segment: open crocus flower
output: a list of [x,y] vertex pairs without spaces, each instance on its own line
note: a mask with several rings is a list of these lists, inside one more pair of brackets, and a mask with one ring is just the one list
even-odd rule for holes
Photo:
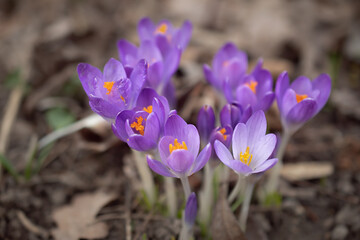
[[166,98],[158,95],[153,89],[146,88],[141,91],[135,108],[131,110],[124,110],[118,114],[112,126],[113,131],[116,136],[123,141],[128,143],[129,146],[134,149],[140,151],[148,151],[157,147],[157,143],[163,132],[164,123],[169,114],[169,106]]
[[275,147],[276,143],[276,136],[273,134],[266,134],[267,125],[265,115],[263,111],[256,111],[249,119],[246,124],[240,123],[235,127],[232,138],[232,144],[233,156],[224,144],[217,140],[214,145],[215,151],[219,159],[227,166],[234,170],[236,173],[247,176],[251,174],[261,173],[272,167],[277,163],[278,159],[274,158],[268,159]]
[[178,48],[184,50],[189,42],[192,32],[192,25],[189,21],[185,21],[182,26],[178,29],[174,28],[170,22],[166,20],[161,21],[156,25],[148,18],[144,18],[139,21],[138,26],[138,33],[141,41],[150,40],[156,43],[159,48],[164,56],[168,55],[172,48]]
[[209,159],[211,152],[211,146],[209,143],[199,154],[200,139],[199,134],[195,126],[187,123],[179,116],[173,113],[168,119],[165,125],[164,136],[160,140],[158,146],[161,161],[155,160],[151,156],[147,156],[147,161],[150,168],[157,173],[164,176],[182,178],[189,176],[198,171],[206,164]]
[[92,110],[96,113],[108,120],[112,121],[121,110],[132,108],[144,84],[146,77],[146,64],[144,60],[139,61],[135,66],[131,74],[127,75],[122,64],[118,61],[112,58],[105,65],[103,73],[98,69],[86,63],[80,63],[77,68],[78,75],[84,89],[89,98],[89,104]]
[[300,128],[303,124],[319,112],[323,107],[329,98],[331,89],[331,78],[326,74],[321,74],[313,81],[303,76],[299,77],[289,84],[289,78],[287,72],[283,72],[278,78],[276,85],[276,97],[281,116],[282,123],[286,131],[294,132]]
[[165,57],[153,41],[147,40],[142,41],[139,48],[129,42],[125,40],[120,40],[118,43],[118,48],[119,56],[124,65],[127,72],[132,72],[132,70],[139,59],[145,59],[147,62],[147,85],[157,90],[160,94],[165,95],[163,90],[172,87],[168,84],[171,84],[170,79],[177,69],[179,64],[181,54],[181,50],[178,48],[174,48],[168,52],[168,53]]
[[254,69],[250,74],[246,73],[248,66],[247,56],[245,52],[239,51],[233,43],[227,43],[218,51],[213,60],[212,66],[212,70],[208,65],[204,65],[203,69],[206,78],[208,82],[225,95],[225,97],[229,103],[237,102],[245,110],[250,107],[254,111],[261,110],[266,111],[271,105],[274,99],[274,94],[272,91],[272,77],[269,71],[262,68],[262,60],[260,60]]

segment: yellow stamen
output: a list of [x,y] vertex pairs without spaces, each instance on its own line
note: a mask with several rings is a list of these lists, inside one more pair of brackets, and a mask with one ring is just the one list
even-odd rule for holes
[[253,92],[255,95],[256,93],[256,88],[258,84],[258,82],[251,80],[250,79],[250,83],[245,83],[246,86],[250,88]]
[[296,100],[298,103],[302,101],[303,100],[309,96],[306,94],[302,95],[298,94],[296,94]]
[[110,82],[104,82],[104,83],[103,87],[107,89],[108,92],[105,94],[109,95],[111,92],[112,88],[114,84],[114,81]]
[[144,111],[150,114],[150,112],[151,114],[153,110],[153,106],[151,105],[147,106],[149,107],[144,107],[143,110]]
[[120,95],[121,100],[125,103],[126,103],[124,97]]
[[219,131],[223,136],[224,140],[226,140],[228,136],[229,135],[224,134],[226,133],[226,129],[224,128],[220,129]]
[[156,34],[160,33],[161,34],[165,34],[168,28],[167,24],[164,23],[162,24],[161,25],[157,27],[155,32]]
[[246,151],[245,153],[240,152],[240,161],[249,166],[251,162],[253,155],[249,153],[249,146],[248,148],[247,146]]
[[141,116],[136,118],[137,120],[137,122],[133,122],[130,126],[130,127],[135,129],[136,130],[142,135],[144,135],[144,128],[146,128],[142,125],[143,119],[144,121],[143,117],[142,118]]
[[173,144],[169,144],[169,148],[170,154],[175,150],[181,149],[188,150],[188,149],[185,142],[183,140],[181,145],[180,143],[179,143],[177,139],[174,140],[174,146]]

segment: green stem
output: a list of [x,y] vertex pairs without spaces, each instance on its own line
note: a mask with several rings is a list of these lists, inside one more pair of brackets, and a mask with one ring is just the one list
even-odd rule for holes
[[205,165],[205,169],[204,182],[203,189],[200,194],[199,197],[200,206],[199,215],[200,222],[204,224],[207,227],[210,221],[213,202],[213,181],[214,171],[211,167],[209,163]]
[[236,198],[239,194],[239,193],[243,186],[243,178],[240,174],[238,177],[238,180],[235,186],[231,192],[228,198],[228,201],[230,205]]

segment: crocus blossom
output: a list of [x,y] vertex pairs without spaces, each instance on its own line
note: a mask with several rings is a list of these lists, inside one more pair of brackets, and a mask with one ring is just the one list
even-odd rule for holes
[[226,104],[222,109],[220,112],[220,121],[222,126],[230,126],[233,130],[237,124],[241,122],[243,123],[247,121],[251,115],[252,113],[252,109],[248,108],[244,111],[242,107],[238,104],[234,103],[230,104]]
[[190,39],[192,32],[192,25],[189,21],[185,21],[182,26],[178,29],[173,26],[168,20],[161,20],[158,24],[154,24],[149,18],[144,18],[139,21],[138,26],[138,33],[141,41],[149,40],[155,42],[161,51],[163,56],[167,56],[170,51],[174,48],[178,48],[181,50],[185,49]]
[[161,161],[155,160],[151,156],[147,156],[147,161],[150,168],[157,173],[164,176],[182,178],[189,176],[203,168],[209,159],[211,152],[211,145],[209,144],[205,146],[199,155],[200,139],[198,131],[194,125],[188,124],[179,116],[175,114],[171,114],[165,124],[164,135],[160,140],[158,146],[158,150],[160,155]]
[[131,110],[124,110],[118,114],[112,126],[113,131],[116,136],[123,141],[128,143],[129,146],[134,149],[140,151],[148,151],[157,147],[157,142],[162,135],[165,121],[169,114],[169,106],[165,97],[159,96],[152,88],[144,88],[141,92],[137,100],[136,107]]
[[179,64],[181,54],[181,50],[178,48],[173,48],[168,52],[166,56],[162,55],[160,50],[155,43],[149,40],[143,40],[138,48],[130,42],[121,39],[118,43],[118,48],[119,56],[124,65],[127,72],[131,72],[136,63],[140,59],[145,59],[147,62],[147,85],[159,91],[159,94],[162,94],[164,89],[169,88],[168,84],[171,84],[170,79],[177,69]]
[[320,74],[316,79],[312,81],[308,78],[304,76],[297,77],[290,85],[287,72],[284,72],[279,75],[276,85],[276,96],[278,107],[280,111],[283,126],[287,131],[294,132],[299,128],[307,121],[318,113],[323,108],[329,97],[331,90],[331,78],[326,74]]
[[218,157],[224,164],[232,169],[238,174],[247,176],[251,174],[261,173],[274,166],[278,161],[276,158],[268,159],[275,147],[276,143],[276,136],[273,134],[266,134],[267,123],[264,112],[260,110],[254,113],[244,125],[244,123],[240,123],[235,127],[232,138],[232,148],[233,156],[224,144],[217,140],[214,145],[215,151]]
[[185,224],[186,224],[190,227],[194,225],[196,219],[197,211],[197,199],[195,193],[191,193],[187,200],[185,208]]
[[212,107],[207,105],[204,105],[199,111],[197,121],[197,128],[199,131],[202,145],[206,145],[209,141],[211,132],[214,130],[215,126],[215,115]]
[[135,63],[133,71],[127,75],[123,66],[122,63],[112,58],[105,65],[103,73],[97,68],[85,63],[80,63],[77,68],[78,75],[84,89],[89,99],[89,104],[92,110],[109,121],[113,121],[117,114],[123,110],[132,108],[133,107],[144,84],[146,77],[146,64],[144,60]]
[[262,110],[265,111],[271,106],[275,96],[272,90],[272,77],[269,71],[262,68],[262,60],[260,60],[254,69],[250,74],[246,73],[248,66],[247,56],[245,52],[238,50],[236,46],[232,43],[227,43],[218,51],[213,60],[212,65],[212,70],[209,65],[204,65],[203,69],[207,81],[216,88],[219,92],[223,94],[229,103],[235,102],[242,106],[243,109],[252,108],[252,111]]

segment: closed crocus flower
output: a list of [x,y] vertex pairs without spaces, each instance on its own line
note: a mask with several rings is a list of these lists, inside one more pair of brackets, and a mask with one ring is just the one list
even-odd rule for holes
[[166,98],[158,95],[153,89],[146,88],[141,91],[135,108],[131,110],[125,110],[118,114],[115,121],[112,125],[113,131],[118,138],[127,143],[132,148],[139,151],[148,151],[157,147],[157,143],[163,132],[164,124],[165,120],[169,114],[169,107]]
[[264,112],[260,110],[254,113],[245,124],[240,122],[235,128],[232,137],[232,148],[233,156],[224,144],[217,140],[214,145],[215,151],[218,157],[224,164],[232,169],[237,173],[245,176],[262,173],[276,164],[278,160],[276,158],[268,159],[274,150],[276,143],[276,136],[273,134],[266,134],[267,123]]
[[237,124],[241,122],[243,123],[246,122],[251,115],[252,114],[252,110],[251,108],[247,108],[245,112],[242,107],[238,104],[235,103],[231,104],[226,104],[222,109],[220,112],[220,121],[222,126],[230,126],[233,130]]
[[318,113],[323,108],[329,97],[331,90],[331,78],[326,74],[322,74],[312,81],[306,77],[301,76],[296,79],[290,84],[287,72],[283,72],[278,78],[276,85],[276,97],[281,116],[282,123],[286,131],[292,133],[299,129],[303,124]]
[[250,74],[246,73],[248,66],[247,56],[245,52],[238,50],[236,46],[232,43],[227,43],[221,48],[215,56],[212,65],[212,70],[207,64],[203,67],[205,76],[208,82],[221,92],[225,97],[229,103],[237,102],[245,110],[252,107],[251,111],[261,110],[266,111],[271,105],[274,99],[274,94],[272,91],[272,77],[269,71],[262,68],[262,60],[260,60],[254,69]]
[[77,68],[78,75],[84,89],[89,98],[89,105],[93,111],[109,121],[113,121],[117,114],[123,110],[128,109],[133,107],[144,84],[146,77],[146,64],[144,60],[137,62],[131,74],[127,75],[121,62],[118,61],[112,58],[105,65],[103,73],[97,68],[85,63],[80,63]]
[[160,50],[155,43],[149,40],[142,41],[139,48],[129,42],[125,40],[120,40],[118,43],[119,56],[124,65],[127,72],[131,72],[136,62],[140,59],[145,59],[147,62],[147,85],[157,90],[161,94],[166,96],[170,100],[175,96],[168,96],[165,94],[172,91],[164,91],[164,89],[168,90],[173,88],[170,79],[177,69],[179,64],[181,54],[181,50],[177,48],[172,48],[166,56],[162,55]]
[[215,115],[212,107],[207,105],[204,105],[200,110],[198,114],[197,123],[197,128],[199,131],[202,145],[206,145],[209,142],[210,136],[215,127]]
[[161,175],[170,177],[185,178],[200,170],[208,162],[211,152],[211,146],[209,143],[199,154],[200,140],[198,131],[194,125],[188,124],[179,116],[173,113],[168,119],[165,124],[164,135],[160,140],[158,146],[161,161],[156,160],[149,156],[147,158],[148,165],[153,171]]
[[167,20],[161,20],[158,24],[154,24],[149,18],[144,18],[139,21],[138,26],[138,33],[141,41],[149,40],[155,42],[161,51],[164,56],[165,56],[170,52],[172,48],[178,48],[183,51],[186,47],[190,39],[192,32],[192,25],[189,21],[185,21],[181,27],[177,29]]

